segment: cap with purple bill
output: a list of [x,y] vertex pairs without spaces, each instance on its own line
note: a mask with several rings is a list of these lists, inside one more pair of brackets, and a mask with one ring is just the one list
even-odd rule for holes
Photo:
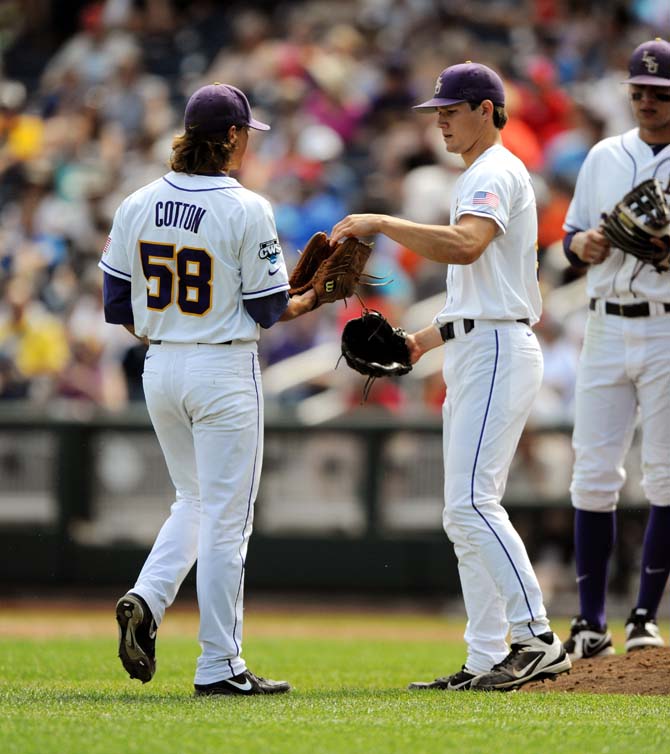
[[505,95],[503,83],[499,75],[494,71],[485,65],[467,61],[466,63],[458,64],[449,67],[442,71],[437,79],[434,97],[414,107],[413,109],[433,111],[438,107],[447,106],[464,102],[481,102],[488,99],[495,105],[505,106]]
[[191,96],[186,106],[184,120],[185,130],[204,135],[225,134],[231,125],[240,126],[244,125],[257,130],[270,131],[270,126],[253,118],[248,100],[244,93],[239,89],[230,85],[215,83],[200,88]]
[[629,78],[621,82],[627,84],[647,85],[656,86],[670,86],[670,43],[660,38],[643,43],[636,48],[632,54],[629,63]]

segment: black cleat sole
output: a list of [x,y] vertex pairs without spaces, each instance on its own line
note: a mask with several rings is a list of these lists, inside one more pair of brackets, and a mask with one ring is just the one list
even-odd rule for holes
[[119,657],[123,666],[131,678],[140,680],[143,684],[151,681],[156,669],[156,661],[150,657],[137,641],[136,630],[142,623],[145,617],[144,610],[140,601],[130,596],[126,595],[117,602],[116,609],[116,618],[119,630]]

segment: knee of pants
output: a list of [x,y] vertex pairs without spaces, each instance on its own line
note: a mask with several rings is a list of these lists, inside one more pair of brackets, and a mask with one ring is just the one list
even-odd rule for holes
[[580,510],[595,512],[610,512],[616,510],[618,501],[618,493],[609,491],[605,492],[578,488],[573,485],[571,489],[572,503],[573,507]]
[[666,462],[665,464],[643,465],[643,476],[642,485],[644,492],[651,504],[662,507],[670,506],[670,468]]
[[472,504],[470,500],[458,502],[451,502],[445,505],[443,513],[443,527],[449,539],[454,543],[470,544],[479,541],[478,535],[483,532],[487,534],[497,526],[501,524],[502,519],[507,520],[508,515],[504,508],[500,505],[497,499],[478,501],[476,505]]

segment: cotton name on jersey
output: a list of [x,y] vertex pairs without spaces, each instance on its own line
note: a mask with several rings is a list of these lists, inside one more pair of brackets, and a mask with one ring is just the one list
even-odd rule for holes
[[178,201],[158,201],[154,208],[155,225],[159,228],[166,227],[180,228],[194,233],[198,233],[201,222],[205,215],[207,210],[196,205]]

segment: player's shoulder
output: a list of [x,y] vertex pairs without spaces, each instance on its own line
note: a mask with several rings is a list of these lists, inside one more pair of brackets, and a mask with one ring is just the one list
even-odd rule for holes
[[239,190],[232,195],[233,199],[244,205],[249,211],[254,211],[264,212],[270,209],[271,205],[268,199],[256,192],[245,187],[240,184],[239,186]]
[[164,177],[160,177],[137,189],[127,196],[121,203],[119,209],[121,211],[144,204],[152,197],[161,186]]
[[607,159],[622,152],[634,150],[639,139],[639,133],[636,127],[624,133],[605,137],[592,146],[587,156],[587,159],[594,160]]
[[527,179],[528,171],[524,163],[508,149],[500,144],[489,149],[475,161],[467,172],[475,179],[481,176],[486,176],[490,178],[495,176],[499,179],[512,181],[520,178]]

